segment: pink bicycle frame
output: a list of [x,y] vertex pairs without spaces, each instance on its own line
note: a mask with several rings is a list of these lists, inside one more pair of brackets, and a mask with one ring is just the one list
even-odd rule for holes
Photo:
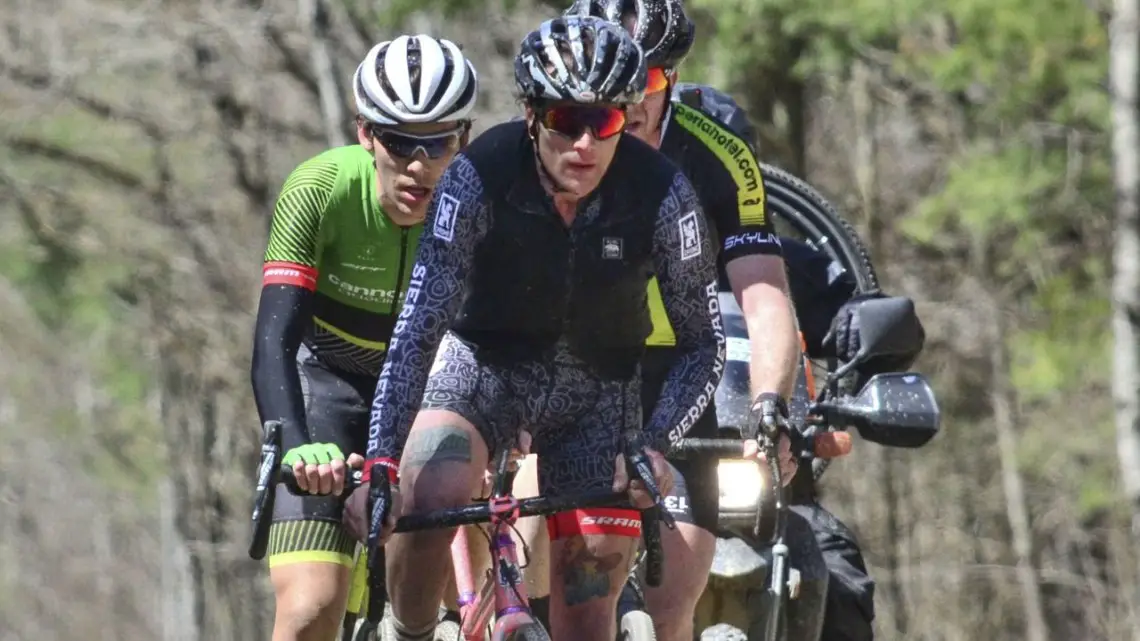
[[512,632],[524,625],[535,621],[529,609],[527,593],[518,562],[515,544],[511,536],[511,526],[518,520],[518,501],[510,496],[490,499],[493,517],[490,548],[492,569],[483,584],[480,592],[476,593],[473,571],[470,562],[468,537],[465,529],[461,527],[457,531],[451,547],[462,625],[463,641],[483,641],[492,609],[491,595],[494,594],[493,604],[496,618],[491,641],[502,641]]

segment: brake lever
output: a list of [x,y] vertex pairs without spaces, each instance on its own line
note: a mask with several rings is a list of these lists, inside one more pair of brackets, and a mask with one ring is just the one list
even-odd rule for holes
[[[380,540],[383,528],[391,509],[391,490],[387,467],[378,463],[372,465],[369,493],[370,520],[366,546],[368,553],[367,568],[370,592],[377,595],[384,589],[385,571],[382,560],[385,556],[380,553]],[[383,602],[378,608],[369,606],[367,618],[370,622],[380,624],[383,614]]]
[[652,509],[656,510],[658,518],[671,530],[675,530],[676,526],[675,517],[665,508],[659,485],[657,485],[645,447],[636,442],[631,444],[626,448],[625,457],[627,466],[631,471],[631,481],[635,478],[643,483],[649,496],[655,505]]
[[749,431],[754,433],[749,437],[758,440],[761,435],[775,442],[781,433],[787,434],[791,431],[787,416],[787,408],[785,403],[780,397],[770,393],[765,393],[760,395],[752,407],[752,415],[756,420],[750,421]]
[[268,497],[268,493],[280,455],[280,441],[281,421],[268,421],[263,426],[264,436],[261,448],[261,457],[258,468],[254,506],[252,514],[252,520],[257,523],[264,512]]
[[267,553],[270,521],[265,516],[272,513],[275,502],[274,476],[281,457],[280,446],[282,422],[274,420],[263,423],[263,440],[261,448],[261,456],[258,468],[254,502],[251,517],[253,532],[248,553],[253,560],[262,560]]

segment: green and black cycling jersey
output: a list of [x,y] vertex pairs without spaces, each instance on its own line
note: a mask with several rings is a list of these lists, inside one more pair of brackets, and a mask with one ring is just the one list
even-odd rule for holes
[[[674,98],[665,117],[659,151],[680,167],[695,189],[719,248],[718,267],[721,290],[728,289],[725,264],[739,257],[749,255],[781,255],[780,241],[769,218],[760,166],[749,144],[718,119]],[[675,335],[666,318],[655,279],[650,281],[649,294],[653,331],[646,343],[651,346],[671,346],[675,344]]]
[[398,227],[380,207],[373,157],[358,144],[331,149],[302,163],[288,177],[277,200],[263,267],[263,285],[257,320],[253,355],[252,380],[259,413],[263,420],[284,419],[287,429],[305,430],[303,394],[295,360],[301,343],[325,366],[332,370],[371,376],[378,376],[399,310],[403,302],[423,225]]

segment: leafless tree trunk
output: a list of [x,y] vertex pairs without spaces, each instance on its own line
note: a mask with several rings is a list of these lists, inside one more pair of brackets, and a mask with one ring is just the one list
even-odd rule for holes
[[1113,147],[1117,206],[1114,266],[1114,333],[1116,344],[1115,395],[1119,455],[1126,492],[1140,516],[1140,110],[1138,106],[1138,84],[1140,80],[1140,19],[1137,0],[1116,0],[1112,27],[1111,76],[1113,92]]
[[1026,628],[1026,641],[1049,641],[1040,587],[1034,565],[1032,532],[1026,496],[1018,464],[1016,431],[1018,422],[1015,392],[1011,386],[1009,357],[1006,345],[1006,324],[999,302],[994,294],[988,292],[983,294],[987,300],[991,331],[990,352],[991,375],[990,390],[994,424],[997,432],[1002,481],[1013,548],[1016,558],[1016,574],[1021,588]]
[[311,63],[317,82],[320,106],[326,135],[329,145],[334,147],[346,145],[349,139],[346,135],[347,119],[339,74],[329,47],[330,14],[325,0],[298,0],[299,10],[307,33],[311,39]]
[[[1113,147],[1116,200],[1113,300],[1114,363],[1113,392],[1116,414],[1117,446],[1124,488],[1133,510],[1133,538],[1140,552],[1140,95],[1140,0],[1115,0],[1110,30],[1111,45],[1110,70],[1113,99]],[[1140,612],[1140,604],[1136,604],[1133,612]],[[1140,639],[1140,631],[1136,631],[1133,638]]]
[[162,641],[193,641],[200,637],[194,617],[194,593],[189,570],[189,560],[184,541],[177,528],[176,496],[172,481],[163,480],[160,490],[160,518],[162,558],[161,581]]
[[[855,141],[853,157],[854,171],[862,208],[862,234],[872,258],[879,265],[884,232],[878,187],[878,150],[876,136],[876,105],[872,89],[873,77],[867,65],[857,61],[853,66],[850,86],[854,113]],[[884,587],[894,621],[893,629],[902,637],[906,637],[909,626],[908,613],[901,572],[900,548],[905,536],[899,520],[900,500],[896,478],[898,464],[889,448],[876,448],[875,456],[879,459],[879,474],[875,487],[883,492],[885,516],[884,526],[886,543],[882,551],[885,562],[885,577],[879,577]]]
[[863,211],[862,222],[864,226],[863,234],[873,259],[878,264],[883,228],[879,207],[878,178],[877,166],[878,158],[878,149],[876,137],[876,109],[872,86],[873,80],[871,71],[866,63],[857,60],[852,67],[851,92],[854,116],[855,140],[853,159],[855,178]]

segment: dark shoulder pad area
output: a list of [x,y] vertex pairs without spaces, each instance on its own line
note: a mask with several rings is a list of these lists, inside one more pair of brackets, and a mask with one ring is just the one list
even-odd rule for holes
[[524,157],[531,158],[533,153],[527,133],[525,121],[520,119],[506,122],[491,127],[472,140],[461,153],[470,160],[485,186],[493,192],[514,182],[515,176],[515,168],[521,166],[520,159]]
[[613,165],[622,175],[622,179],[646,184],[663,183],[667,186],[672,183],[673,177],[682,170],[672,159],[651,146],[632,135],[623,135],[614,158]]
[[655,211],[671,188],[677,174],[683,173],[680,167],[671,159],[656,149],[632,135],[622,135],[610,169],[604,182],[631,202],[641,203],[647,211]]

